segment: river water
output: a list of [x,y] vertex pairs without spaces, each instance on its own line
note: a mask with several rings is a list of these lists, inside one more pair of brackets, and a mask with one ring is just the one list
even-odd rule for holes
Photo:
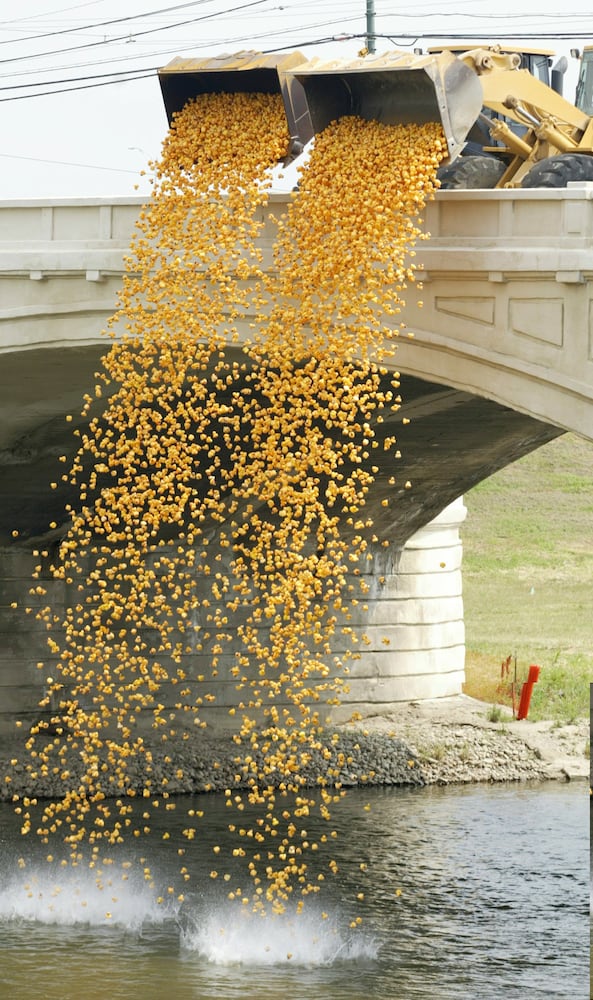
[[[588,789],[583,783],[471,786],[406,790],[388,788],[352,791],[334,808],[331,825],[339,832],[330,849],[340,868],[301,915],[257,916],[226,899],[228,885],[211,878],[213,847],[232,848],[223,796],[213,795],[180,800],[140,849],[156,875],[154,889],[132,868],[124,882],[120,865],[128,847],[99,880],[87,869],[65,870],[45,861],[46,848],[20,836],[18,823],[9,804],[0,808],[0,996],[16,1000],[232,1000],[500,1000],[584,1000],[588,995]],[[201,830],[185,855],[193,879],[181,886],[177,852],[184,820],[190,807],[205,810]],[[155,898],[171,886],[176,891],[161,903]],[[349,926],[356,914],[363,920],[357,928]],[[26,856],[27,868],[19,869],[18,858]],[[171,838],[161,839],[166,826]]]

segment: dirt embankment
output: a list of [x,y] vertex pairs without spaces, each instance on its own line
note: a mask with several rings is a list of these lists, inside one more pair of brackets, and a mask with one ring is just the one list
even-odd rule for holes
[[488,721],[489,705],[463,695],[456,697],[423,702],[404,703],[388,714],[365,719],[355,727],[371,733],[392,734],[406,743],[417,757],[425,783],[433,784],[540,779],[571,780],[575,779],[588,780],[590,772],[589,748],[589,719],[582,719],[571,725],[559,725],[552,721],[532,722],[528,720],[515,721],[510,711],[503,710],[503,718],[497,722]]
[[[589,779],[588,743],[590,722],[585,718],[573,725],[559,726],[551,722],[513,721],[511,713],[497,723],[488,721],[489,705],[464,696],[433,701],[404,703],[395,707],[389,714],[371,717],[326,733],[325,751],[315,750],[300,774],[313,787],[320,777],[346,785],[421,785],[554,779],[558,780]],[[168,794],[188,794],[243,786],[246,780],[240,750],[231,738],[202,736],[198,739],[173,745],[156,744],[146,753],[126,761],[125,773],[127,784],[138,792],[149,787],[155,789],[166,787]],[[0,746],[0,773],[5,775],[0,787],[0,799],[11,799],[14,795],[44,797],[62,796],[65,792],[64,777],[77,788],[82,779],[82,762],[74,745],[59,767],[38,768],[25,749],[12,743]],[[120,776],[107,756],[101,769],[107,795],[118,794]],[[284,773],[266,773],[271,784],[285,780]]]

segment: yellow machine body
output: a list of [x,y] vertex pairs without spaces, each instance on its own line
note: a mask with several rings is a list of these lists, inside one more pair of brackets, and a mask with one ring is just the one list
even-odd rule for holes
[[593,154],[593,119],[527,70],[520,69],[521,55],[493,46],[464,51],[447,49],[420,54],[395,51],[348,60],[305,60],[300,52],[264,54],[250,51],[201,59],[175,59],[158,72],[166,111],[170,122],[188,100],[200,94],[218,92],[258,92],[281,93],[291,140],[284,162],[292,160],[310,139],[334,120],[350,114],[388,124],[440,122],[446,139],[449,164],[461,153],[477,120],[486,125],[497,144],[485,151],[502,159],[507,169],[495,186],[519,186],[533,166],[547,158],[568,153]]

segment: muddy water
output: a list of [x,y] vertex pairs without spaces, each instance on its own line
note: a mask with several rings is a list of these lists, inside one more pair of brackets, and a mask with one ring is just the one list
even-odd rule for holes
[[[581,1000],[588,996],[588,790],[583,783],[564,785],[550,783],[525,786],[477,786],[406,791],[385,789],[350,792],[333,813],[339,836],[330,846],[340,868],[301,917],[257,918],[226,899],[228,886],[211,878],[215,846],[231,849],[223,797],[201,796],[192,802],[183,799],[162,821],[172,836],[165,842],[156,827],[140,848],[156,874],[152,889],[133,865],[122,882],[120,862],[132,856],[127,845],[98,885],[89,870],[67,871],[45,861],[38,844],[22,840],[9,805],[0,808],[0,995],[16,1000],[163,1000],[248,998],[252,1000],[361,1000],[371,997],[386,1000],[547,1000],[554,997]],[[192,882],[179,885],[178,847],[183,817],[192,805],[205,813],[199,835],[190,847]],[[358,928],[349,927],[356,914],[364,919]],[[327,870],[327,857],[319,857],[319,870]],[[27,868],[18,868],[18,857],[26,858]]]

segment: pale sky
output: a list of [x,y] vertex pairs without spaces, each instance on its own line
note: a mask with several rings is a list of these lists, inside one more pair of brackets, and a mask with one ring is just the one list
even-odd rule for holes
[[[305,56],[354,58],[365,43],[367,0],[188,0],[89,0],[79,3],[63,0],[0,0],[0,200],[42,198],[144,195],[151,189],[140,173],[149,159],[157,157],[168,125],[154,68],[166,65],[175,55],[204,57],[248,49],[260,51],[301,50]],[[420,0],[405,8],[388,0],[375,0],[376,51],[421,47],[463,37],[505,41],[524,39],[524,43],[549,48],[562,55],[593,41],[593,6],[590,0],[570,0],[560,15],[557,0],[529,0],[519,6],[508,0]],[[577,66],[572,58],[564,95],[573,100]],[[144,77],[100,86],[113,75],[132,71]]]

